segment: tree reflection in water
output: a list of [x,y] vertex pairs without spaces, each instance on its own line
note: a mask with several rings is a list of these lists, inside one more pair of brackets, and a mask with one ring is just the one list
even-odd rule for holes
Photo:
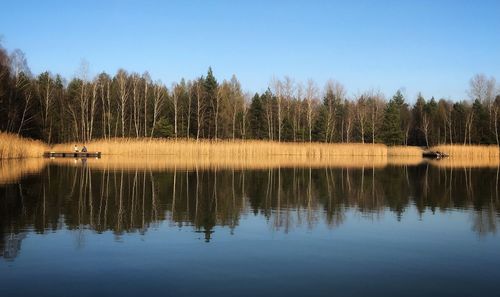
[[255,170],[231,169],[203,169],[197,168],[177,170],[123,169],[93,169],[83,162],[78,166],[48,165],[38,174],[0,187],[0,211],[1,249],[4,258],[15,256],[25,232],[32,230],[38,233],[65,228],[72,230],[90,229],[97,232],[112,231],[118,238],[125,232],[138,232],[144,234],[150,228],[166,222],[179,227],[187,226],[202,234],[207,242],[211,240],[216,226],[227,226],[234,233],[242,215],[251,214],[263,216],[274,231],[291,232],[295,226],[306,226],[311,229],[321,223],[333,228],[342,224],[346,217],[345,212],[355,210],[365,218],[374,219],[387,212],[392,212],[399,220],[403,217],[405,210],[414,205],[420,214],[428,210],[433,212],[454,209],[470,211],[472,229],[481,236],[490,233],[495,233],[499,209],[498,168],[485,168],[457,167],[442,168],[426,163],[416,166],[399,166],[347,168],[274,168]]

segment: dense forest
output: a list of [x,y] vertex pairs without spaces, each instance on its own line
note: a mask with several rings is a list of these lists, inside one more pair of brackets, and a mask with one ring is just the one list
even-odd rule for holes
[[322,91],[312,79],[303,84],[288,77],[272,80],[264,93],[251,95],[244,92],[235,75],[229,80],[218,81],[209,67],[207,74],[191,80],[182,79],[168,87],[159,81],[153,81],[149,74],[130,73],[121,69],[113,76],[104,72],[90,79],[83,64],[80,74],[68,81],[59,75],[45,72],[33,77],[23,51],[15,50],[10,53],[0,46],[0,130],[53,143],[77,141],[87,142],[97,138],[129,137],[140,138],[160,137],[197,139],[260,139],[278,141],[384,143],[390,145],[412,145],[427,146],[439,144],[499,144],[499,121],[500,93],[494,78],[479,74],[472,78],[468,87],[468,100],[458,100],[426,98],[419,94],[414,104],[409,104],[402,91],[398,90],[388,99],[380,92],[371,90],[351,96],[342,84],[332,80],[327,82]]

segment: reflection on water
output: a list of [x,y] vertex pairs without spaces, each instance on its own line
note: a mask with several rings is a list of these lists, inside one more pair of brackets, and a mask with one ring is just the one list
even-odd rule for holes
[[[206,168],[160,169],[151,166],[144,168],[118,168],[105,166],[97,160],[91,163],[79,161],[68,164],[51,164],[43,168],[39,174],[26,177],[18,182],[6,184],[0,187],[0,248],[3,258],[10,259],[16,257],[26,232],[44,233],[65,228],[71,230],[92,230],[99,232],[112,231],[118,240],[124,233],[135,232],[144,234],[151,228],[167,221],[171,226],[189,228],[202,235],[205,241],[217,240],[216,226],[226,226],[232,234],[238,231],[238,225],[243,216],[255,215],[264,219],[271,231],[288,233],[299,227],[306,227],[312,230],[320,224],[334,229],[346,221],[346,212],[356,211],[363,219],[375,220],[384,215],[390,214],[401,221],[408,209],[415,208],[420,215],[427,211],[433,212],[464,211],[470,215],[470,228],[480,236],[495,234],[500,206],[499,199],[499,168],[437,167],[429,163],[409,166],[358,166],[354,168],[272,168],[255,170]],[[77,239],[79,245],[83,244],[83,235]]]

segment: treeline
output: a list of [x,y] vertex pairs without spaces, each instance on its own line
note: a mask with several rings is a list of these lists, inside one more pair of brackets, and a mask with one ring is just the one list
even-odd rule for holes
[[371,90],[349,97],[346,88],[337,81],[328,81],[322,90],[311,79],[304,85],[288,77],[272,80],[267,91],[252,96],[243,92],[240,83],[234,74],[230,80],[217,81],[210,67],[206,75],[190,80],[183,79],[167,87],[159,81],[153,81],[148,73],[140,74],[120,70],[113,76],[103,73],[91,79],[87,77],[87,72],[84,67],[79,75],[68,82],[60,76],[45,72],[37,76],[31,75],[25,56],[19,49],[9,53],[0,47],[0,130],[53,143],[76,141],[85,142],[98,138],[129,137],[159,137],[201,139],[261,139],[277,141],[295,141],[384,143],[390,145],[412,145],[427,146],[439,144],[499,144],[499,119],[500,95],[495,79],[478,74],[471,79],[469,89],[469,100],[424,99],[420,93],[414,105],[410,105],[402,92],[398,90],[388,101],[382,93]]

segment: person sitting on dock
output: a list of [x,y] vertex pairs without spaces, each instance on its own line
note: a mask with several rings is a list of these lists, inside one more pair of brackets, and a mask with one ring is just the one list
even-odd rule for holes
[[87,149],[85,145],[82,147],[82,148],[81,152],[85,152],[86,154],[87,150]]
[[78,146],[75,144],[74,147],[74,152],[77,153],[79,152]]

